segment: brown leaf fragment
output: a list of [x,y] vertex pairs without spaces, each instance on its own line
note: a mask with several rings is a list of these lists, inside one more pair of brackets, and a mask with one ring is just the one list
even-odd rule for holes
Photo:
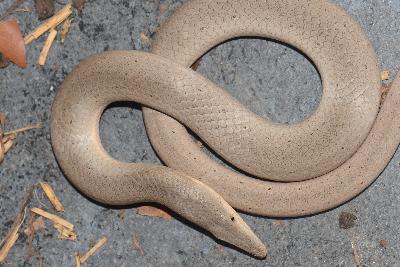
[[25,218],[25,212],[27,205],[28,205],[32,195],[33,190],[32,186],[27,192],[25,195],[24,200],[16,217],[12,225],[10,230],[6,236],[0,243],[0,263],[4,261],[7,257],[12,247],[13,247],[19,236],[19,230]]
[[171,220],[172,218],[172,216],[166,212],[160,209],[150,206],[141,206],[136,209],[137,214],[144,216],[155,217],[164,218],[162,219]]
[[352,239],[351,244],[353,252],[354,260],[356,267],[360,267],[362,266],[361,263],[361,259],[359,254],[355,245],[355,243]]
[[81,263],[85,263],[89,258],[91,256],[99,249],[104,246],[107,242],[107,238],[105,237],[104,237],[98,241],[94,247],[93,247],[80,258]]
[[83,10],[86,0],[72,0],[73,7],[79,11],[80,13]]
[[48,183],[40,182],[40,185],[42,189],[45,193],[51,204],[52,204],[56,211],[61,212],[65,211],[63,206],[55,194],[53,189],[52,188]]
[[69,31],[71,26],[72,20],[72,18],[67,18],[63,24],[60,34],[60,37],[61,43],[65,43],[64,42]]
[[9,60],[0,53],[0,68],[4,68],[8,66],[9,64]]
[[145,254],[140,243],[140,240],[139,239],[135,234],[132,240],[132,243],[133,249],[138,251],[141,255],[142,256],[146,255]]
[[23,38],[17,20],[13,19],[6,21],[0,21],[0,52],[5,57],[22,68],[27,68],[26,57],[26,52]]
[[35,5],[36,13],[39,19],[42,20],[50,17],[54,15],[55,8],[54,1],[55,0],[35,0]]

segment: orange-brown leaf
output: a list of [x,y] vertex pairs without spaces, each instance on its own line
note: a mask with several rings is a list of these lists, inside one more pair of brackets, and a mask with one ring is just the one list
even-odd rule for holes
[[27,68],[26,57],[26,53],[24,41],[23,37],[20,30],[18,22],[14,19],[0,22],[0,52],[7,58],[22,68]]
[[171,220],[172,219],[171,215],[164,211],[160,209],[150,206],[142,206],[137,208],[137,214],[144,216],[157,217],[162,218],[167,220]]

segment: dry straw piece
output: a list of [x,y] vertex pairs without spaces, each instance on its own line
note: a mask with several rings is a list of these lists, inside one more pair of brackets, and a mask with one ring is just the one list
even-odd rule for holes
[[64,42],[68,33],[70,29],[71,25],[73,19],[71,18],[67,18],[63,24],[62,28],[60,32],[60,37],[61,43],[65,43]]
[[81,261],[80,257],[79,252],[75,252],[75,257],[76,267],[80,267],[81,265]]
[[58,232],[59,233],[58,238],[62,240],[69,240],[74,241],[78,238],[74,230],[74,225],[71,223],[55,215],[38,208],[32,208],[31,211],[35,213],[52,221],[54,227]]
[[52,188],[48,183],[40,182],[40,185],[42,189],[45,193],[47,197],[55,209],[55,210],[59,212],[63,212],[64,211],[64,207],[63,206],[55,194],[53,189]]
[[0,243],[0,263],[4,261],[7,257],[11,249],[15,244],[15,243],[18,239],[19,235],[19,231],[25,219],[26,208],[29,202],[32,195],[33,189],[33,187],[31,187],[26,194],[22,205],[20,209],[18,214],[15,219],[10,230],[6,236]]
[[42,66],[45,64],[48,54],[49,51],[53,42],[54,41],[57,34],[57,32],[55,29],[51,29],[50,33],[43,47],[39,57],[38,64]]
[[38,38],[46,32],[51,29],[54,28],[60,24],[67,18],[72,14],[72,8],[71,4],[67,4],[52,17],[38,27],[26,36],[25,36],[24,40],[26,45],[30,43]]
[[104,237],[98,241],[95,245],[94,247],[93,247],[87,252],[82,256],[80,257],[80,261],[81,263],[85,263],[89,258],[91,256],[99,249],[106,244],[108,238]]
[[32,208],[31,211],[35,213],[52,221],[53,223],[61,225],[66,228],[72,231],[74,230],[74,225],[71,223],[53,214],[47,212],[41,209],[37,208]]

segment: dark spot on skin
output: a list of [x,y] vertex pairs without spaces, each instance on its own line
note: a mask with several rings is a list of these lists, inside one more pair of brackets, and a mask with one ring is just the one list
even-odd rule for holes
[[231,221],[234,221],[236,219],[233,217],[231,217]]
[[355,223],[357,219],[357,217],[353,214],[349,212],[341,212],[339,216],[339,227],[342,229],[349,229],[355,226]]

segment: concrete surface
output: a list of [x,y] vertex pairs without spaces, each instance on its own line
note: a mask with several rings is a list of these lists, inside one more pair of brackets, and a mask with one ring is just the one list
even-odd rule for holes
[[[52,153],[50,144],[49,125],[50,108],[58,85],[79,61],[92,54],[106,50],[125,49],[147,49],[150,43],[140,39],[141,32],[151,37],[161,23],[180,6],[182,1],[139,0],[135,1],[91,0],[81,14],[76,14],[71,31],[63,45],[58,39],[51,49],[47,63],[43,68],[36,64],[45,36],[28,46],[29,68],[22,70],[13,65],[0,70],[0,110],[7,114],[9,121],[7,129],[24,126],[31,123],[42,122],[43,129],[19,135],[17,143],[0,167],[0,237],[4,236],[11,224],[26,189],[31,185],[43,180],[50,183],[66,208],[63,216],[75,224],[79,236],[76,242],[60,241],[48,222],[47,229],[37,234],[34,241],[35,257],[25,260],[27,238],[25,234],[18,240],[4,266],[36,266],[40,257],[44,257],[44,266],[74,266],[73,251],[84,252],[98,239],[106,235],[109,239],[107,245],[90,259],[86,266],[339,266],[355,266],[351,240],[359,251],[363,266],[400,266],[400,238],[399,233],[400,197],[397,192],[400,188],[399,172],[400,152],[398,152],[378,180],[360,196],[336,209],[310,217],[280,220],[243,215],[244,219],[268,246],[269,254],[266,260],[257,260],[228,247],[223,247],[191,225],[179,219],[169,221],[136,215],[135,208],[111,209],[95,204],[76,191],[61,173]],[[250,39],[227,42],[210,51],[201,61],[198,71],[230,92],[253,111],[282,123],[299,122],[310,116],[318,105],[322,90],[317,72],[306,58],[291,48],[270,41]],[[392,79],[400,68],[400,0],[335,0],[342,6],[361,24],[374,45],[382,69],[390,70]],[[138,105],[119,103],[107,110],[102,118],[101,135],[105,147],[115,158],[131,162],[160,162],[147,139]],[[39,24],[34,14],[19,13],[13,16],[18,19],[25,34]],[[351,213],[356,220],[347,224],[344,230],[338,226],[341,212]],[[139,239],[144,251],[144,257],[132,248],[133,235]],[[37,189],[37,196],[32,201],[31,206],[40,206],[38,198],[51,210],[41,191]],[[1,14],[14,0],[6,0],[0,3]],[[34,0],[28,0],[22,5],[32,9]],[[386,248],[380,245],[381,239],[386,241]]]

